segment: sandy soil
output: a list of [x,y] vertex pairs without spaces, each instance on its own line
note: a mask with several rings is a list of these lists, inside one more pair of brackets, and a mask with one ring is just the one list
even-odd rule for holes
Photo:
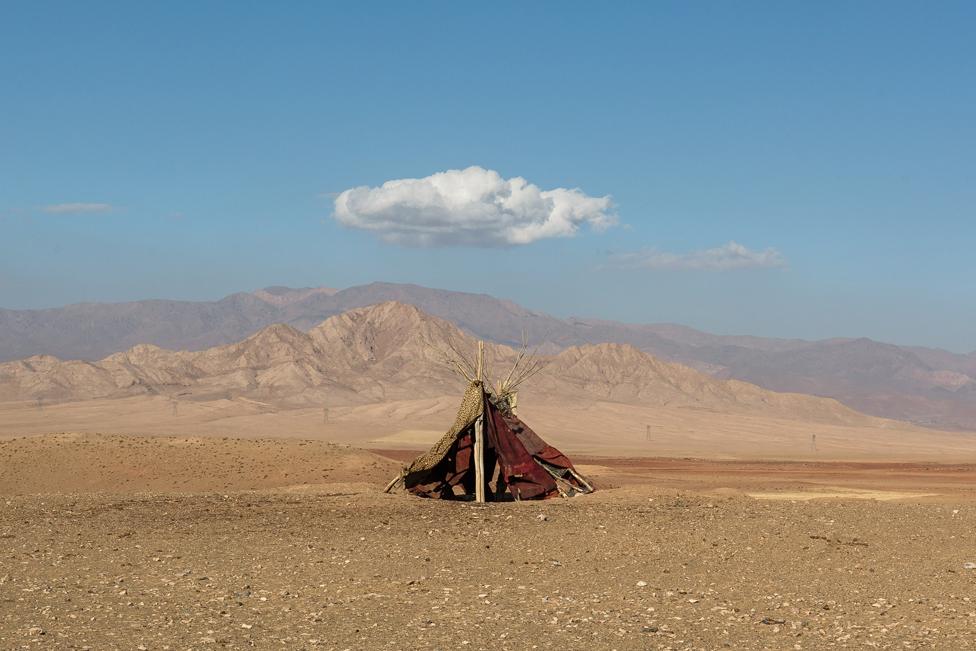
[[[520,649],[964,649],[976,646],[976,572],[963,565],[976,560],[972,542],[976,505],[971,487],[975,468],[969,465],[752,463],[657,459],[579,458],[602,489],[593,495],[541,503],[499,504],[443,503],[380,493],[381,482],[409,451],[373,453],[318,442],[64,435],[0,441],[0,619],[1,649]],[[860,491],[886,492],[885,500],[824,497]],[[779,494],[776,500],[754,499],[749,493]]]
[[[930,431],[889,420],[882,426],[839,425],[750,414],[740,414],[682,407],[646,407],[611,402],[526,399],[519,414],[552,444],[569,453],[606,456],[675,457],[687,456],[739,460],[894,461],[976,462],[976,433]],[[423,449],[439,438],[454,419],[458,403],[457,395],[431,399],[393,401],[354,407],[283,409],[267,403],[242,398],[208,401],[175,401],[159,396],[40,405],[32,403],[0,403],[0,438],[63,431],[127,434],[131,433],[212,437],[255,438],[278,437],[336,441],[358,447]]]

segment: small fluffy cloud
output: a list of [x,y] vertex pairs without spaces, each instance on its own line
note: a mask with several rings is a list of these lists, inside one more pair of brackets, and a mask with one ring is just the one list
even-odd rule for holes
[[41,211],[52,214],[78,214],[101,213],[110,212],[113,208],[112,204],[105,203],[60,203],[58,204],[52,204],[41,207]]
[[732,240],[726,244],[718,247],[684,253],[671,253],[653,249],[647,249],[636,252],[611,254],[611,259],[617,266],[628,268],[643,268],[657,270],[683,270],[720,271],[765,268],[778,268],[786,266],[786,261],[780,252],[771,247],[761,251],[754,251]]
[[590,197],[578,189],[559,188],[544,190],[520,177],[505,179],[495,171],[474,166],[461,170],[450,170],[422,178],[391,180],[378,187],[361,186],[343,191],[335,199],[334,219],[345,226],[373,232],[386,241],[408,245],[431,246],[456,245],[487,246],[521,245],[549,238],[574,236],[584,223],[598,231],[617,223],[610,196]]

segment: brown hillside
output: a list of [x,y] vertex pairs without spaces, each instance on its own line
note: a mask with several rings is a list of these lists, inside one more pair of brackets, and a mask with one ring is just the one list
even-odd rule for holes
[[[176,352],[142,344],[97,362],[63,361],[50,357],[37,357],[0,365],[0,400],[59,402],[150,394],[182,400],[206,400],[243,397],[283,407],[356,405],[458,394],[464,383],[444,360],[451,350],[474,351],[476,341],[449,322],[429,315],[409,304],[390,302],[353,310],[327,319],[306,333],[283,324],[269,326],[240,342],[196,352]],[[664,362],[627,344],[603,344],[570,348],[547,358],[548,366],[532,383],[531,394],[553,400],[604,401],[647,406],[684,407],[731,412],[746,412],[850,424],[865,424],[876,421],[840,405],[834,400],[768,391],[743,382],[719,380],[680,364]],[[487,345],[489,367],[499,372],[510,364],[515,351],[502,345]]]

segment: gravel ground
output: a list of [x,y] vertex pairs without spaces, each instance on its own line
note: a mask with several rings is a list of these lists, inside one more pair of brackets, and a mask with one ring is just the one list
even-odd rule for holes
[[301,489],[227,493],[26,495],[0,498],[0,649],[436,649],[873,649],[976,649],[976,571],[963,566],[976,560],[976,506],[972,502],[760,501],[741,496],[720,497],[631,485],[569,500],[481,505],[433,502],[401,495],[381,495],[374,485],[336,483]]

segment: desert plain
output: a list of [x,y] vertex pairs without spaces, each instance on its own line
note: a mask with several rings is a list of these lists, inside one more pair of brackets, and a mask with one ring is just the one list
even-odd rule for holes
[[[462,386],[430,353],[447,339],[460,348],[472,344],[461,331],[398,305],[386,305],[332,318],[308,335],[276,326],[241,343],[193,354],[140,347],[92,364],[35,357],[0,368],[0,649],[11,649],[519,649],[964,649],[976,647],[976,489],[976,434],[935,430],[861,414],[827,398],[770,392],[742,382],[719,381],[619,345],[572,348],[551,357],[548,370],[520,394],[519,413],[542,437],[568,454],[599,489],[593,494],[539,502],[431,501],[381,490],[388,480],[451,425]],[[512,351],[498,345],[490,353],[500,369]]]

